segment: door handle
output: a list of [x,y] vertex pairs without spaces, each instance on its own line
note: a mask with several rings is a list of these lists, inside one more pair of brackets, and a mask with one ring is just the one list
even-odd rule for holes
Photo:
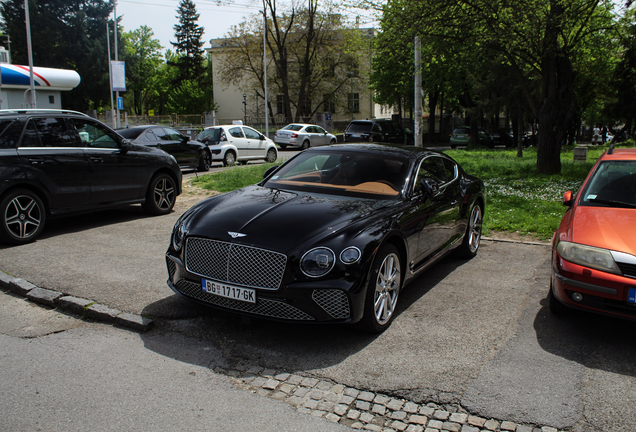
[[91,157],[91,161],[95,163],[101,163],[103,162],[103,158],[93,157]]
[[29,158],[29,162],[33,165],[37,165],[44,164],[44,159],[40,158]]

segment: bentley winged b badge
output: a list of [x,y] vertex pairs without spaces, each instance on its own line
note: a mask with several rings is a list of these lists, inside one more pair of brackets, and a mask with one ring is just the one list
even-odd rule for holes
[[245,234],[244,234],[236,232],[228,232],[229,235],[233,238],[245,237],[247,235]]

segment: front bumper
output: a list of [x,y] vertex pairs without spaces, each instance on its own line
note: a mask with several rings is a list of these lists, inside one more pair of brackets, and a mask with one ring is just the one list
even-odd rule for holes
[[551,283],[554,295],[562,303],[569,307],[587,311],[616,316],[627,319],[636,320],[636,302],[630,300],[630,289],[636,289],[636,279],[591,269],[571,263],[562,259],[555,253],[555,259],[552,265],[552,278]]
[[204,292],[202,288],[202,277],[189,272],[179,258],[168,253],[166,259],[169,277],[167,283],[170,288],[177,294],[189,300],[205,305],[247,315],[288,322],[317,322],[346,323],[358,321],[361,317],[364,294],[351,294],[355,291],[350,283],[340,280],[328,280],[308,282],[301,282],[285,284],[276,290],[252,288],[256,290],[256,303],[251,303],[219,296],[208,292]]

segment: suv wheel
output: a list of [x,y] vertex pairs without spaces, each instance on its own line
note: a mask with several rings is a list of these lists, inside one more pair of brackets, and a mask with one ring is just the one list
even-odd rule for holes
[[152,178],[149,185],[146,196],[146,200],[143,204],[144,210],[153,215],[163,215],[169,213],[174,206],[176,199],[176,185],[174,179],[169,175],[165,173],[159,173]]
[[37,194],[27,189],[17,189],[5,195],[0,202],[1,221],[0,234],[0,238],[6,242],[12,244],[24,244],[35,240],[41,233],[44,227],[46,216],[46,210],[44,204]]

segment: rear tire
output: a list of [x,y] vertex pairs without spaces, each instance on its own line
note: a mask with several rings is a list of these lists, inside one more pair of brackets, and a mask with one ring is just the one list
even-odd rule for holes
[[483,212],[480,203],[475,203],[472,207],[465,235],[462,244],[457,250],[460,257],[472,259],[477,253],[480,245],[483,217]]
[[265,160],[266,162],[271,163],[275,162],[277,159],[277,153],[275,149],[271,148],[270,148],[267,152]]
[[399,253],[396,247],[391,244],[385,244],[377,254],[373,262],[371,270],[371,275],[368,283],[364,308],[364,314],[360,323],[362,330],[372,333],[379,333],[385,331],[390,325],[394,317],[399,294],[402,286],[401,269],[401,263]]
[[3,196],[0,202],[1,221],[0,232],[0,240],[7,243],[16,245],[25,244],[33,241],[40,235],[43,230],[46,219],[46,209],[42,201],[36,193],[26,189],[17,189]]
[[310,142],[307,140],[303,141],[303,142],[301,146],[301,149],[304,150],[308,149],[310,146]]
[[151,179],[146,195],[146,200],[142,205],[145,211],[153,215],[164,215],[169,213],[173,208],[176,201],[176,184],[173,178],[169,175],[165,173],[159,173]]

